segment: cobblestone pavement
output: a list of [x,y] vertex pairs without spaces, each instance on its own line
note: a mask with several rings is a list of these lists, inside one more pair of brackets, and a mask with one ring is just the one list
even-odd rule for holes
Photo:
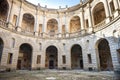
[[22,70],[18,70],[20,71],[8,72],[0,72],[0,80],[113,80],[114,73],[112,72],[90,72],[79,70],[38,70],[34,71]]

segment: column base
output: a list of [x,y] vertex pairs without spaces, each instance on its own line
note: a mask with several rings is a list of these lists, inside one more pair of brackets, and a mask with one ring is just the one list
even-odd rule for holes
[[116,10],[114,13],[114,18],[118,16],[119,14],[119,10]]
[[38,36],[38,32],[35,32],[34,35],[37,36]]
[[58,33],[58,38],[61,38],[62,37],[61,33]]
[[12,30],[15,30],[15,26],[13,26],[13,24],[9,22],[8,24],[8,28]]
[[91,26],[90,28],[89,26],[88,33],[92,33],[93,32],[93,28]]
[[66,33],[66,37],[69,37],[70,36],[68,32]]
[[21,28],[19,27],[17,27],[17,31],[20,32],[21,32]]
[[110,22],[111,18],[110,20],[110,17],[107,17],[106,20],[105,19],[106,24]]

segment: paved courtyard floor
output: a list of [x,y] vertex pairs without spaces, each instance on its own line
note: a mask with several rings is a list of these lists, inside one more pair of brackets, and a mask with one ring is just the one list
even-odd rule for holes
[[19,71],[7,72],[0,72],[0,80],[113,80],[114,74],[113,72],[91,72],[79,70],[38,70],[34,71],[24,70],[17,70]]

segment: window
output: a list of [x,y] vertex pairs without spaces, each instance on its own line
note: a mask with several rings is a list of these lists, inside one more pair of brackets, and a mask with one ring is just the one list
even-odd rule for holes
[[12,63],[12,58],[13,54],[12,53],[8,53],[8,58],[7,63],[10,64]]
[[17,19],[17,15],[14,15],[13,18],[13,25],[16,26]]
[[42,33],[42,24],[39,24],[39,33]]
[[88,18],[85,22],[86,28],[88,28],[89,27],[88,22]]
[[43,44],[39,43],[39,48],[41,52],[42,49],[42,45]]
[[88,62],[91,64],[92,63],[91,54],[88,54]]
[[65,25],[62,25],[62,33],[64,34],[66,32],[65,29]]
[[63,64],[66,64],[66,56],[64,54],[62,57]]
[[12,38],[12,44],[11,45],[13,49],[15,45],[15,40],[16,39]]
[[37,55],[37,64],[40,64],[41,62],[41,55]]
[[111,12],[113,13],[115,10],[114,4],[112,0],[110,3]]

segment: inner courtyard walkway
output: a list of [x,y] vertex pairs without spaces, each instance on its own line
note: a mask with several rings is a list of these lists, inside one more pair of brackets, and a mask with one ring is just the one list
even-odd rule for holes
[[91,72],[80,70],[37,70],[33,71],[25,70],[17,70],[19,71],[5,72],[0,72],[0,80],[114,80],[114,72],[110,71],[96,72],[91,71]]

